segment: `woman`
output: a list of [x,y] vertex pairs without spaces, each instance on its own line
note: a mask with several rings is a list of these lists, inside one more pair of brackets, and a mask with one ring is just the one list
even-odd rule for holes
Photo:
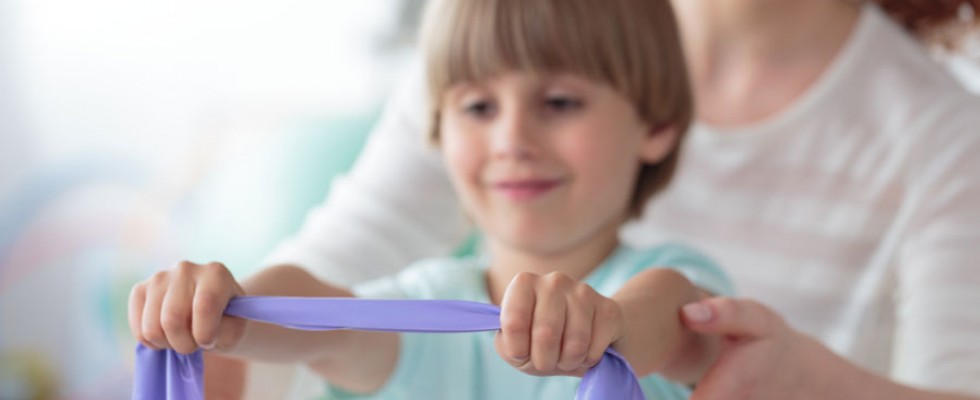
[[[641,244],[678,239],[698,246],[726,266],[741,294],[759,302],[717,299],[687,308],[686,321],[696,329],[726,333],[735,339],[694,395],[708,400],[737,393],[744,398],[791,398],[779,391],[785,387],[801,398],[912,398],[948,392],[980,395],[980,342],[971,337],[980,329],[980,316],[971,305],[980,303],[980,269],[972,267],[980,253],[980,157],[978,100],[963,90],[877,6],[838,0],[674,0],[694,84],[698,114],[673,186],[650,206],[644,220],[623,231],[625,242]],[[468,227],[448,184],[438,156],[424,145],[424,84],[417,73],[397,94],[352,173],[336,183],[326,204],[312,213],[302,232],[279,249],[268,261],[301,265],[326,278],[350,282],[387,274],[417,258],[449,252],[466,234]],[[904,24],[924,34],[945,18],[931,18],[933,10],[978,4],[977,0],[945,2],[881,1],[882,5],[900,16]],[[254,294],[274,294],[275,288],[245,290]]]

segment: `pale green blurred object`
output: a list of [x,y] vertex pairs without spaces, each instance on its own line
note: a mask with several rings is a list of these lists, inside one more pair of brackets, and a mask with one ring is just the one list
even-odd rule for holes
[[291,124],[282,132],[251,139],[235,148],[209,168],[189,202],[181,239],[187,259],[198,262],[221,261],[239,277],[262,267],[261,262],[279,241],[297,232],[309,210],[323,201],[328,193],[332,180],[349,169],[360,152],[375,121],[376,113],[364,115],[343,116],[317,121]]

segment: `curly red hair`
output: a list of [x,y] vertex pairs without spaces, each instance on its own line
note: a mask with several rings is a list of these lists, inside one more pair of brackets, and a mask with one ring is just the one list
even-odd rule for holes
[[980,0],[872,0],[877,4],[897,22],[904,27],[911,33],[928,42],[936,43],[948,47],[955,47],[958,41],[969,32],[980,35]]

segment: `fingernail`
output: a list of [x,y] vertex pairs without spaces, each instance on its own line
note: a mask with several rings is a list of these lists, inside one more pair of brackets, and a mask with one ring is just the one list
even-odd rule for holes
[[701,323],[705,323],[710,321],[712,317],[712,311],[707,305],[699,303],[691,303],[693,304],[688,304],[682,307],[682,311],[684,315],[689,321]]
[[206,350],[211,350],[215,347],[215,343],[213,342],[208,342],[210,343],[205,343],[201,344],[201,347]]

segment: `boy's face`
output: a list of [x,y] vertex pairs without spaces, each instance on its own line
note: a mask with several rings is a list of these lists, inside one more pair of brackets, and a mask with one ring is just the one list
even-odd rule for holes
[[676,134],[669,130],[656,131],[639,118],[632,103],[612,88],[573,74],[546,75],[512,72],[485,81],[457,84],[448,89],[441,106],[440,143],[454,185],[468,211],[491,240],[509,247],[548,254],[564,250],[616,230],[624,220],[641,163],[656,163],[666,156],[674,146]]

